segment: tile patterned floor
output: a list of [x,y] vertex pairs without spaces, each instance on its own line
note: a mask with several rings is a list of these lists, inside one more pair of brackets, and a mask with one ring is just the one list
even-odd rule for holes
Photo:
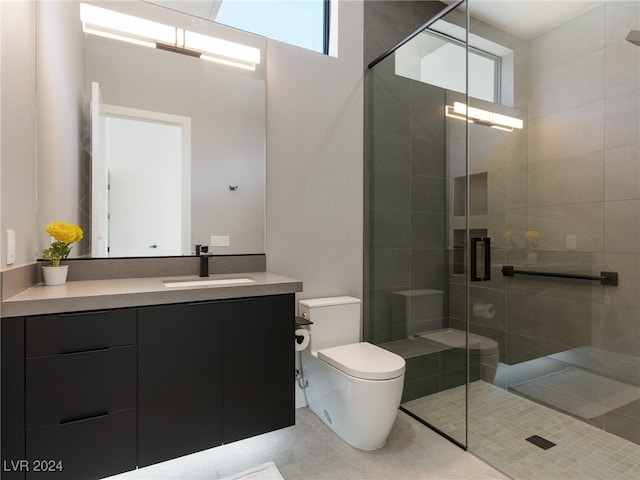
[[[469,451],[517,480],[640,480],[640,446],[585,423],[482,381],[471,383],[469,390]],[[464,438],[464,423],[460,421],[458,413],[464,409],[465,394],[463,386],[409,402],[405,406],[412,412],[426,419],[435,426],[457,438]],[[531,435],[538,435],[558,444],[545,451],[524,440]]]
[[504,480],[508,478],[471,454],[461,449],[404,413],[400,411],[386,446],[373,452],[359,451],[347,445],[329,429],[307,407],[296,410],[296,425],[280,430],[116,476],[109,479],[179,480],[218,479],[273,460],[285,480]]

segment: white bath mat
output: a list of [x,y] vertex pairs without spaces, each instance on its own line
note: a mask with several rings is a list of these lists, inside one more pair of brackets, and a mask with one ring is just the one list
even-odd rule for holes
[[621,407],[640,398],[640,388],[576,368],[570,367],[511,387],[509,388],[539,402],[585,419],[591,419]]
[[284,480],[276,466],[273,462],[268,462],[238,473],[224,478],[223,480]]

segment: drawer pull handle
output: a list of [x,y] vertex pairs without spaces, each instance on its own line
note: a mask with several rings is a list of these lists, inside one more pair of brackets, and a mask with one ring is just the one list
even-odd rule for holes
[[224,302],[220,300],[209,300],[207,301],[203,301],[187,303],[187,306],[191,307],[194,306],[198,306],[214,304],[221,304]]
[[108,309],[101,311],[90,311],[78,312],[62,314],[58,315],[59,318],[70,317],[81,316],[104,315],[109,313]]
[[110,347],[97,347],[97,348],[82,350],[72,351],[62,352],[58,355],[62,356],[77,355],[93,353],[106,351],[110,350]]
[[65,419],[59,422],[60,425],[67,425],[87,421],[94,420],[100,418],[107,417],[110,413],[107,411],[101,411],[101,412],[87,416]]

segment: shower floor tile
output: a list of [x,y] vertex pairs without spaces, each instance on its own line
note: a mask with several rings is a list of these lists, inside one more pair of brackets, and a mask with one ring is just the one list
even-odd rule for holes
[[[501,471],[518,480],[561,480],[568,479],[591,480],[638,480],[640,476],[640,446],[561,413],[482,381],[470,383],[468,394],[469,451]],[[464,439],[464,423],[460,419],[459,413],[465,402],[465,387],[461,386],[409,402],[402,406],[455,438]],[[527,441],[534,434],[557,444],[545,451]]]

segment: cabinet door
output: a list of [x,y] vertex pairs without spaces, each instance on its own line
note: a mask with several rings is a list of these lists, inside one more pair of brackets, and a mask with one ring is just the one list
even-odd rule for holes
[[295,424],[294,359],[294,294],[231,301],[224,304],[223,381],[223,409],[224,413],[223,430],[225,443],[234,441]]
[[201,303],[197,304],[171,305],[139,308],[138,319],[138,464],[141,467],[222,444],[221,348],[222,334],[222,306],[218,303]]
[[20,461],[25,459],[25,410],[24,403],[25,399],[24,346],[24,317],[1,318],[1,359],[0,363],[1,367],[1,423],[2,468],[0,476],[3,480],[24,478],[24,473],[21,469]]

